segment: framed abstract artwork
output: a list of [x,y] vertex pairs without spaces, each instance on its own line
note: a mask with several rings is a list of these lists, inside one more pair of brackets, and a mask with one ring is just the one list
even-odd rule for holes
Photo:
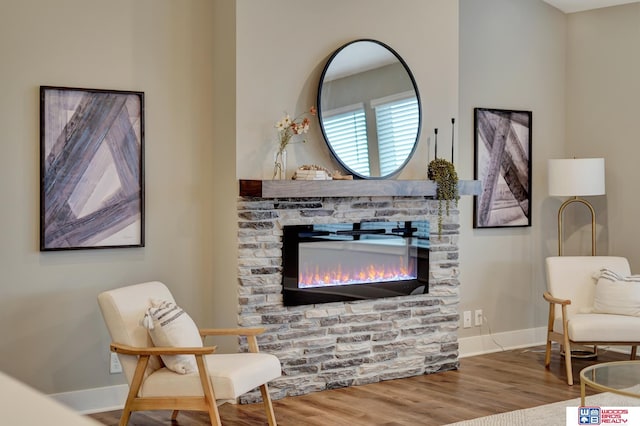
[[40,251],[129,247],[144,247],[144,92],[139,92],[40,86]]
[[486,228],[531,226],[531,163],[532,141],[532,111],[507,110],[483,108],[474,108],[474,142],[475,150],[474,179],[482,181],[482,193],[474,198],[474,228]]

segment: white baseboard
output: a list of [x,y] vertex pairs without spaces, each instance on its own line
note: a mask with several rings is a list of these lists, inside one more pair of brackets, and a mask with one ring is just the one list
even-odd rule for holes
[[458,339],[459,347],[459,357],[461,358],[501,351],[546,344],[547,327],[534,328],[500,333],[496,333],[489,335],[485,334],[477,336],[462,338]]
[[128,393],[128,385],[124,384],[105,387],[88,389],[52,394],[48,395],[53,399],[60,403],[69,407],[81,414],[90,414],[100,412],[122,409]]
[[[546,327],[529,329],[463,338],[459,339],[459,357],[461,358],[500,351],[544,344],[546,336]],[[128,385],[115,385],[111,386],[48,395],[53,399],[65,405],[82,414],[87,414],[122,409],[127,395]]]

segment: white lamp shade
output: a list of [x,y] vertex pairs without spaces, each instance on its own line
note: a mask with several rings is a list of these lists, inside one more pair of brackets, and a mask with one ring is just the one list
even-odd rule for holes
[[605,194],[605,171],[604,158],[587,158],[583,159],[550,159],[548,162],[548,188],[550,196],[588,196],[601,195]]

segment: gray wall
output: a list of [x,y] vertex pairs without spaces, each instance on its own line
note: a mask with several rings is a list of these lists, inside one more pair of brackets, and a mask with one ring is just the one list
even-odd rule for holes
[[[123,383],[123,375],[108,375],[108,336],[98,309],[96,295],[105,289],[155,279],[165,281],[195,320],[204,326],[212,326],[217,312],[210,307],[217,286],[225,285],[214,277],[212,263],[217,247],[214,242],[219,231],[210,225],[217,221],[214,206],[216,195],[212,162],[220,147],[213,145],[212,62],[213,41],[212,6],[209,0],[172,1],[166,0],[63,1],[29,0],[25,1],[3,1],[0,10],[0,120],[1,133],[0,282],[0,369],[47,393],[61,392]],[[39,209],[39,85],[145,91],[146,99],[146,248],[73,251],[40,253],[38,249]],[[234,175],[233,161],[227,161],[221,174]],[[231,325],[236,321],[231,307]]]
[[[484,107],[532,111],[532,226],[520,228],[494,228],[472,229],[472,200],[466,197],[462,202],[460,249],[461,265],[461,310],[483,309],[493,333],[539,327],[545,324],[547,313],[541,299],[545,288],[543,258],[554,253],[556,241],[556,205],[547,197],[546,163],[548,158],[562,158],[564,153],[565,107],[566,16],[542,1],[528,0],[460,0],[460,139],[461,143],[459,169],[462,176],[473,177],[473,108]],[[478,335],[479,329],[461,329],[461,337]],[[489,330],[484,326],[481,332],[486,334]]]
[[[640,179],[640,169],[636,163],[640,152],[640,48],[640,3],[621,6],[568,15],[567,74],[567,133],[565,153],[569,157],[604,157],[606,172],[606,196],[590,197],[597,214],[598,254],[624,255],[629,258],[633,271],[638,272],[640,268],[640,253],[637,249],[640,230],[636,221],[640,214],[640,203],[636,201],[634,187]],[[590,249],[590,218],[586,208],[575,208],[573,212],[573,226],[566,231],[574,247],[584,251],[585,244]]]
[[[316,103],[317,87],[322,70],[330,55],[338,48],[350,41],[363,38],[378,39],[393,48],[408,64],[419,88],[424,114],[422,133],[415,155],[403,172],[399,175],[399,179],[425,179],[426,174],[428,139],[436,126],[442,129],[440,143],[451,140],[450,118],[457,115],[458,89],[458,2],[449,0],[403,0],[399,2],[384,0],[297,0],[293,8],[291,0],[272,0],[265,2],[250,0],[237,0],[236,74],[238,83],[236,95],[237,131],[237,174],[238,178],[271,179],[273,169],[273,155],[276,148],[276,134],[274,125],[286,110],[293,118]],[[307,143],[294,143],[287,148],[289,176],[299,164],[317,164],[333,170],[339,168],[333,162],[318,128],[314,127],[306,137]]]

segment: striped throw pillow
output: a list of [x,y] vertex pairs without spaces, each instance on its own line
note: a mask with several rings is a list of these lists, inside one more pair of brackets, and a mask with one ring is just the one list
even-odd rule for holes
[[[190,316],[181,308],[173,302],[152,300],[151,305],[142,319],[142,325],[147,329],[155,347],[202,347],[203,343],[198,328]],[[197,372],[197,365],[194,355],[161,355],[162,360],[167,368],[180,374],[187,374]]]
[[593,312],[600,313],[635,316],[640,316],[640,275],[622,276],[610,269],[602,268],[596,276],[597,281],[594,298],[594,307]]

